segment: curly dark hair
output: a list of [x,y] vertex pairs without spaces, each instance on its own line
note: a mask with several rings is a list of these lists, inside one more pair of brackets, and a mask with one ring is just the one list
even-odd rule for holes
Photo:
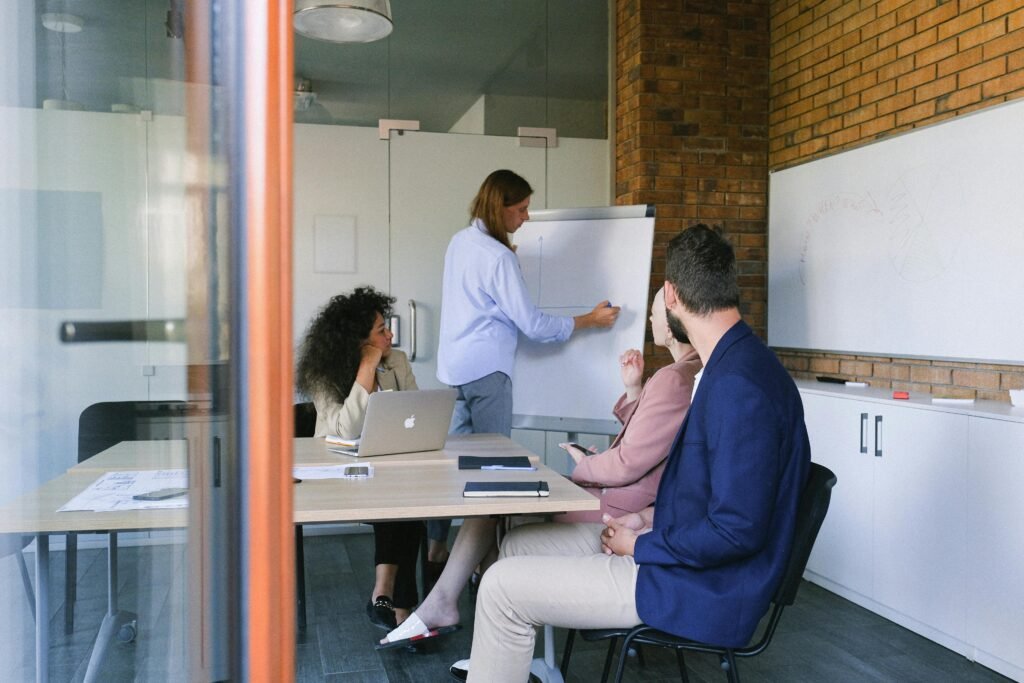
[[395,299],[368,286],[355,289],[351,294],[334,296],[312,321],[301,344],[296,374],[298,390],[310,398],[316,393],[325,393],[340,403],[344,402],[355,380],[361,358],[360,347],[370,334],[378,313],[388,320]]

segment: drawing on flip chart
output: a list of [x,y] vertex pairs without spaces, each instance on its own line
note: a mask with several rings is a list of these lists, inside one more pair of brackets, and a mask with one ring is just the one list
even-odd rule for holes
[[611,407],[621,391],[617,358],[625,348],[641,348],[644,337],[653,227],[653,217],[534,221],[525,223],[514,235],[522,276],[531,300],[545,313],[563,316],[586,314],[604,299],[623,308],[613,329],[574,334],[566,344],[535,343],[521,336],[516,357],[513,404],[517,414],[580,418],[609,419]]

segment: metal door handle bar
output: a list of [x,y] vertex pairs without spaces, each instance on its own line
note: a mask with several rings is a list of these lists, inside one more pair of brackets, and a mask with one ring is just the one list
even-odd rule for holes
[[416,360],[417,352],[417,323],[416,314],[417,312],[415,300],[410,299],[408,303],[409,304],[410,318],[410,329],[409,333],[410,345],[410,354],[409,358],[410,362],[414,362]]
[[145,341],[185,342],[185,319],[155,319],[151,320],[89,321],[67,321],[60,323],[59,336],[62,343]]
[[874,453],[875,457],[882,457],[883,453],[882,440],[883,431],[882,426],[883,416],[878,414],[875,418],[875,451]]
[[860,441],[859,452],[865,454],[868,452],[867,445],[867,431],[868,413],[860,413]]

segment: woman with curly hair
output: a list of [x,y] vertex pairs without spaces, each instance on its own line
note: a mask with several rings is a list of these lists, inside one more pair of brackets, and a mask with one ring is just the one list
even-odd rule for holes
[[[370,287],[360,287],[350,294],[334,296],[310,324],[300,349],[297,371],[297,386],[301,392],[313,400],[317,412],[315,436],[335,435],[348,439],[356,438],[361,434],[370,393],[379,390],[418,390],[408,357],[402,352],[392,349],[392,334],[385,324],[395,299]],[[415,573],[418,548],[424,525],[419,521],[375,523],[375,586],[366,610],[371,623],[386,630],[394,628],[406,618],[418,600]],[[441,561],[448,555],[444,537],[430,542],[429,554],[432,560]]]

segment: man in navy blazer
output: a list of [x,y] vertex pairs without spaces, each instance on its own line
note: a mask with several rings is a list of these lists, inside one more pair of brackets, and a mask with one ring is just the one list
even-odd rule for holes
[[533,650],[533,626],[543,624],[576,628],[627,627],[643,622],[670,633],[723,646],[743,646],[749,641],[779,582],[792,544],[798,501],[809,471],[810,451],[798,389],[778,360],[741,319],[734,250],[718,231],[699,224],[681,232],[668,245],[665,296],[672,333],[696,347],[705,368],[698,375],[690,410],[671,448],[654,506],[640,513],[605,519],[605,528],[581,524],[525,525],[506,536],[501,558],[484,576],[477,603],[469,681],[525,681]]
[[690,410],[673,447],[656,498],[652,530],[642,535],[612,520],[605,543],[615,553],[632,555],[640,567],[636,587],[637,612],[645,623],[678,635],[724,646],[743,646],[749,641],[780,580],[791,548],[798,500],[809,471],[810,451],[799,393],[792,379],[775,356],[740,318],[732,247],[716,232],[702,225],[688,229],[672,240],[668,250],[666,297],[670,324],[687,334],[705,363]]

